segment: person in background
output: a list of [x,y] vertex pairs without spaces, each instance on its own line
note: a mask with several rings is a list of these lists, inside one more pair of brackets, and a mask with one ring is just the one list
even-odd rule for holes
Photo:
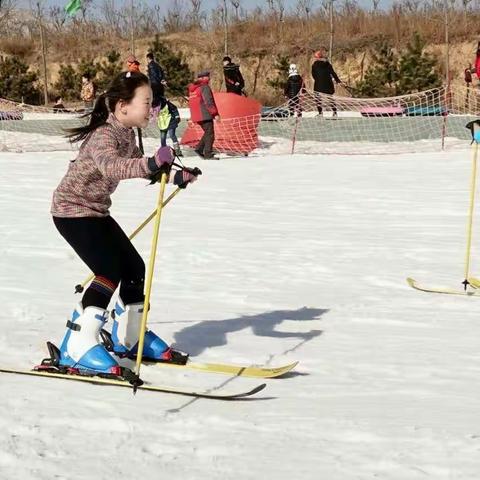
[[84,102],[84,106],[85,110],[92,110],[95,98],[95,87],[93,82],[91,79],[91,75],[87,72],[82,75],[82,87],[80,96],[82,101]]
[[472,73],[476,73],[478,79],[480,80],[480,40],[477,45],[476,55],[475,59],[475,63],[474,68]]
[[137,59],[133,54],[132,54],[127,57],[126,61],[127,71],[132,72],[140,72],[140,63]]
[[[126,58],[127,71],[131,73],[141,73],[140,70],[140,63],[135,56],[136,55],[131,54]],[[142,152],[143,150],[143,144],[142,131],[140,127],[137,127],[137,134],[139,147]]]
[[226,87],[226,91],[230,93],[234,93],[240,95],[245,95],[244,89],[245,85],[244,79],[240,71],[239,65],[233,63],[228,55],[223,58],[223,66],[224,76]]
[[284,90],[284,94],[288,101],[288,107],[290,116],[294,116],[296,112],[298,117],[302,117],[302,108],[300,102],[300,95],[305,91],[303,78],[299,75],[298,70],[296,64],[290,64],[289,67],[288,79]]
[[205,159],[217,159],[213,154],[213,145],[215,137],[214,126],[214,119],[219,116],[212,90],[209,85],[210,75],[210,71],[203,71],[197,74],[197,80],[188,86],[189,100],[189,105],[191,116],[191,121],[198,124],[202,129],[204,133],[195,151],[201,157]]
[[[333,81],[340,85],[341,81],[332,66],[327,57],[327,51],[325,47],[321,47],[318,51],[313,54],[315,59],[312,65],[312,76],[314,80],[314,92],[332,95],[336,92]],[[320,96],[316,96],[317,107],[319,116],[323,116],[322,100]],[[334,117],[337,117],[337,109],[333,100],[329,100],[329,101]]]
[[70,111],[66,109],[63,104],[62,98],[61,96],[57,96],[56,98],[55,96],[55,104],[53,105],[53,109],[54,113],[65,113]]
[[469,88],[473,80],[472,73],[472,65],[470,62],[467,67],[464,71],[464,80],[466,84],[467,88]]
[[160,105],[161,98],[165,96],[165,90],[166,82],[163,69],[161,67],[155,60],[153,53],[149,52],[146,56],[148,63],[147,70],[148,68],[148,75],[153,94],[152,108],[155,108]]
[[160,97],[160,102],[157,120],[157,124],[160,131],[161,146],[163,147],[167,146],[167,135],[171,138],[176,155],[182,158],[183,154],[179,145],[178,139],[176,135],[176,130],[181,120],[178,109],[174,104],[164,97]]

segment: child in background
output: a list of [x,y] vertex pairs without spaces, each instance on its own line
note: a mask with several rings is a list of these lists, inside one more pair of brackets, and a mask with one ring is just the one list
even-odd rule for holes
[[288,107],[290,116],[294,116],[296,111],[298,117],[302,117],[302,108],[300,102],[300,95],[305,91],[303,78],[299,75],[298,70],[296,64],[290,64],[289,67],[288,79],[284,91],[285,96],[288,100]]
[[167,135],[170,137],[173,143],[173,147],[177,156],[182,157],[183,155],[179,145],[178,139],[176,135],[176,130],[181,120],[178,109],[175,105],[164,97],[160,97],[160,103],[158,112],[157,123],[160,133],[161,146],[164,147],[167,145]]
[[91,75],[87,72],[82,75],[82,85],[80,97],[84,103],[84,107],[87,112],[91,110],[93,107],[95,99],[95,86],[91,78]]

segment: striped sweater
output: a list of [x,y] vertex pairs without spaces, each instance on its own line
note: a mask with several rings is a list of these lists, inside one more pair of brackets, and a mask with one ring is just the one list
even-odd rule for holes
[[142,156],[140,149],[136,146],[134,129],[123,126],[111,113],[106,124],[99,127],[88,136],[81,145],[77,158],[71,162],[66,174],[54,192],[51,210],[52,215],[58,217],[104,217],[109,215],[109,209],[111,205],[111,195],[116,189],[120,180],[132,178],[146,178],[151,172],[148,166],[148,159]]

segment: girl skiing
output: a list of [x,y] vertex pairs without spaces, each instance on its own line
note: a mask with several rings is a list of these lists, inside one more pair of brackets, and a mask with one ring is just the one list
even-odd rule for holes
[[[107,91],[100,95],[90,116],[88,125],[71,129],[68,135],[72,142],[82,141],[78,157],[70,163],[67,172],[54,192],[51,211],[56,228],[95,275],[67,324],[67,329],[60,347],[59,367],[73,368],[93,374],[118,374],[119,364],[99,341],[100,332],[108,317],[107,307],[115,290],[120,286],[112,330],[113,351],[118,355],[135,355],[143,307],[145,267],[143,260],[121,228],[109,214],[110,197],[121,180],[132,178],[144,178],[157,179],[164,172],[169,173],[174,159],[173,151],[168,147],[160,147],[152,157],[144,157],[135,143],[134,127],[147,127],[152,98],[148,77],[138,72],[128,72],[117,75]],[[170,360],[172,351],[164,341],[151,331],[146,331],[143,356],[153,360]],[[186,168],[170,174],[169,181],[183,187],[196,180],[196,176]]]

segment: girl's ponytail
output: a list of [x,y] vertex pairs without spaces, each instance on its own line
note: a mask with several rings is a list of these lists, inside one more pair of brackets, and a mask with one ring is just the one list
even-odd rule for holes
[[94,107],[92,111],[82,116],[82,118],[90,117],[88,124],[80,127],[71,128],[67,130],[67,138],[69,138],[71,143],[82,141],[93,131],[100,126],[106,123],[109,113],[106,102],[106,92],[103,92],[96,100]]
[[115,77],[112,82],[107,91],[103,93],[97,98],[93,111],[82,116],[82,118],[90,117],[88,124],[80,127],[77,127],[66,130],[66,135],[72,143],[81,141],[88,137],[94,130],[106,123],[110,112],[114,112],[117,102],[121,100],[129,103],[134,97],[136,88],[145,85],[149,85],[148,77],[139,72],[123,72]]

